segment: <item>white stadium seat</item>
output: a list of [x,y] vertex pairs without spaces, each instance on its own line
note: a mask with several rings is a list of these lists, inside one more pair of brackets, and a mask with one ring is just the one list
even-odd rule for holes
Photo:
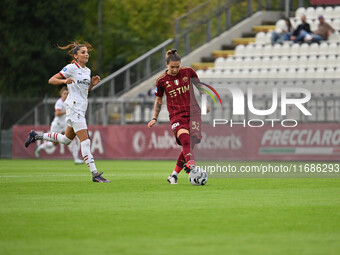
[[328,54],[328,43],[324,42],[320,44],[319,47],[318,54]]
[[313,78],[322,79],[325,77],[325,68],[322,68],[320,67],[316,69],[315,77]]
[[306,73],[305,69],[300,67],[300,69],[299,67],[296,74],[296,78],[306,78]]
[[288,66],[289,61],[287,56],[284,56],[280,58],[278,63],[278,67],[287,68]]
[[238,45],[235,49],[235,55],[243,56],[245,51],[245,45],[239,44],[241,45]]
[[308,7],[306,11],[306,15],[305,13],[307,19],[312,19],[316,18],[315,13],[315,9],[312,7]]
[[327,59],[325,55],[322,55],[318,57],[317,66],[322,67],[326,67],[327,65]]
[[290,50],[290,55],[299,55],[300,51],[300,44],[296,43],[294,44],[292,44]]
[[335,67],[337,65],[337,61],[338,61],[336,57],[333,55],[329,55],[327,59],[327,61],[326,66],[329,67]]
[[340,6],[336,6],[335,8],[334,6],[333,14],[333,18],[340,18]]
[[263,68],[268,68],[272,65],[270,65],[271,61],[270,63],[271,60],[270,57],[266,56],[265,58],[264,56],[260,62],[260,66]]
[[309,54],[311,55],[318,54],[319,48],[319,44],[315,43],[312,43],[309,48]]
[[247,56],[249,55],[253,55],[255,51],[255,44],[248,44],[245,48],[245,54],[243,54]]
[[280,55],[281,51],[281,47],[283,47],[279,44],[275,44],[272,48],[272,54],[275,55]]
[[299,60],[298,56],[293,56],[289,58],[289,63],[287,64],[291,67],[298,68],[299,66]]
[[270,31],[266,33],[266,43],[271,43],[271,39],[273,31]]
[[328,67],[325,72],[325,78],[327,78],[331,79],[335,78],[335,73],[334,68],[330,67]]
[[310,45],[308,43],[304,43],[300,45],[300,55],[309,55],[309,51]]
[[266,33],[264,32],[260,32],[256,34],[256,43],[263,44],[267,43],[266,42]]
[[263,51],[263,55],[265,56],[272,55],[272,45],[271,44],[268,44],[264,45]]
[[335,42],[330,42],[328,45],[327,49],[327,53],[325,54],[337,54],[338,48],[338,44]]
[[308,61],[307,56],[300,56],[300,58],[298,60],[298,67],[301,68],[307,67],[307,63]]
[[281,53],[279,54],[284,55],[290,55],[290,45],[285,43],[285,45],[284,43],[281,47],[281,51],[280,51]]
[[234,67],[234,63],[235,59],[234,57],[228,57],[225,62],[224,64],[225,68],[233,68]]
[[219,57],[215,60],[214,65],[215,63],[215,68],[223,68],[225,65],[224,66],[225,60],[223,57]]
[[333,20],[332,24],[331,24],[334,29],[336,30],[340,30],[340,18],[335,18],[337,19],[333,19]]
[[323,16],[329,18],[333,18],[334,16],[334,12],[333,7],[328,6],[328,8],[327,6],[324,10],[324,12]]
[[306,13],[306,11],[304,7],[301,7],[297,9],[295,13],[295,17],[298,19],[299,19],[302,17],[300,16]]
[[313,56],[309,56],[307,63],[307,66],[310,67],[315,67],[317,64],[318,59],[317,59],[316,55],[311,55]]
[[318,6],[315,10],[315,16],[316,18],[320,16],[321,14],[323,17],[324,13],[324,8],[319,6],[319,8]]
[[306,73],[306,74],[305,78],[312,79],[316,78],[315,77],[315,68],[307,68]]

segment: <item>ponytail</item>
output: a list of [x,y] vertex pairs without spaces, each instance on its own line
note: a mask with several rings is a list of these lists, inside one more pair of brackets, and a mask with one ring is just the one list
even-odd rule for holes
[[91,44],[87,42],[81,43],[80,43],[77,41],[75,41],[65,46],[61,46],[57,45],[58,48],[64,50],[68,50],[68,54],[72,57],[72,64],[75,61],[74,56],[74,55],[78,53],[78,52],[81,47],[85,47],[87,48],[89,52],[93,50],[93,48]]
[[166,59],[166,63],[169,64],[171,60],[172,61],[177,62],[177,61],[181,61],[181,57],[178,55],[177,50],[178,49],[171,49],[173,50],[168,50],[165,57]]

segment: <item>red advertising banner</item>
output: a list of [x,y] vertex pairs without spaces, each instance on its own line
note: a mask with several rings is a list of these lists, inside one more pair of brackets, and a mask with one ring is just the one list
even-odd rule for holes
[[[280,126],[274,127],[269,126],[257,127],[232,127],[224,126],[203,128],[203,135],[202,142],[195,147],[196,159],[215,160],[219,159],[232,160],[313,160],[340,161],[340,124],[299,124],[297,127],[289,128]],[[162,124],[150,129],[145,125],[107,126],[89,126],[89,132],[91,139],[91,151],[96,159],[177,159],[181,148],[176,143],[169,124]],[[25,148],[24,143],[29,131],[33,129],[39,132],[47,132],[50,126],[13,126],[13,133],[12,158],[34,158],[35,144],[31,144],[29,148]],[[55,148],[40,153],[40,158],[73,158],[66,145],[58,144]]]
[[340,4],[340,0],[312,0],[310,1],[311,5],[338,5]]
[[[150,130],[146,125],[134,125],[120,126],[116,125],[104,126],[89,126],[89,133],[91,140],[91,151],[96,159],[174,159],[178,157],[181,147],[177,145],[171,130],[170,125],[158,125]],[[36,144],[31,144],[27,149],[24,145],[24,142],[30,130],[34,129],[37,133],[44,132],[48,132],[50,126],[13,126],[13,135],[12,158],[33,158]],[[66,145],[59,144],[55,147],[48,151],[41,151],[40,158],[73,158]],[[37,144],[42,143],[39,140]]]
[[298,126],[291,128],[285,128],[281,126],[276,127],[248,128],[248,137],[253,137],[247,142],[248,151],[247,159],[252,160],[304,160],[308,161],[311,160],[315,161],[322,160],[339,161],[340,157],[340,124],[299,124]]

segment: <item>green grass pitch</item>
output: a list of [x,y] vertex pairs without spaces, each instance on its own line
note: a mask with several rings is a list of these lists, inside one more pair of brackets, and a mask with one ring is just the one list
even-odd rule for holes
[[340,254],[340,178],[230,178],[218,179],[210,178],[206,186],[192,186],[188,181],[185,173],[179,174],[179,185],[169,185],[166,181],[174,166],[175,161],[112,161],[96,160],[97,166],[112,183],[108,184],[92,183],[88,169],[85,165],[75,166],[71,160],[0,160],[0,254],[6,255],[53,254],[147,254],[272,254]]

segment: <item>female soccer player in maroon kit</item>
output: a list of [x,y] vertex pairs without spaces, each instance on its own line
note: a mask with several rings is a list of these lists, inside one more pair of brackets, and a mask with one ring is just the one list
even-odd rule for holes
[[156,124],[158,116],[160,112],[164,93],[166,94],[167,104],[171,126],[178,144],[182,146],[182,150],[178,158],[174,171],[167,179],[168,182],[172,184],[177,184],[177,176],[183,168],[188,174],[195,165],[194,156],[192,152],[195,144],[200,142],[201,138],[201,110],[194,96],[193,83],[197,84],[199,80],[195,71],[191,68],[181,66],[181,59],[177,52],[174,48],[166,53],[166,64],[168,69],[161,75],[159,77],[156,82],[156,89],[155,93],[156,97],[154,108],[153,119],[148,123],[148,127],[151,128]]

